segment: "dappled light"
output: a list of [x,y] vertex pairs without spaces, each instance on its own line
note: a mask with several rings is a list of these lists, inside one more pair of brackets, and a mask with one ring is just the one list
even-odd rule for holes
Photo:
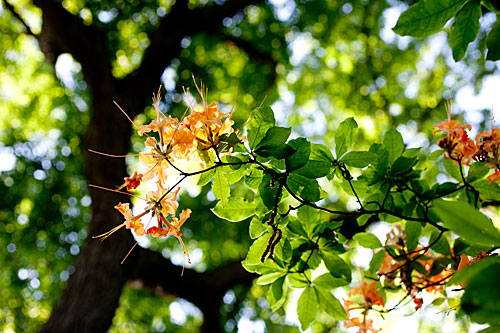
[[488,327],[498,328],[500,289],[497,284],[500,239],[500,143],[498,89],[500,82],[500,8],[495,1],[315,0],[151,0],[145,1],[1,0],[0,7],[0,191],[3,196],[0,206],[0,331],[221,332],[359,332],[424,331],[475,332]]

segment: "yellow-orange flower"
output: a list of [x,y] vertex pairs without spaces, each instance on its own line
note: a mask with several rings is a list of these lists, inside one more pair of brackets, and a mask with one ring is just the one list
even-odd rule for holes
[[350,296],[361,294],[363,297],[365,302],[370,305],[378,305],[385,306],[383,299],[375,288],[377,281],[367,282],[363,280],[359,287],[351,288],[349,292]]

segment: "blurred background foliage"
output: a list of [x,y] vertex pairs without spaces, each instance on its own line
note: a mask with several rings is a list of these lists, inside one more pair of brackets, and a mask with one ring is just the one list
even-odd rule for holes
[[[236,96],[235,114],[236,128],[244,124],[250,111],[264,100],[274,108],[279,126],[291,126],[296,135],[302,135],[333,148],[335,129],[343,118],[354,116],[362,128],[356,145],[366,148],[391,126],[397,126],[409,146],[425,146],[424,154],[436,149],[431,127],[447,116],[443,106],[447,98],[465,88],[479,93],[486,78],[498,76],[499,64],[485,60],[485,32],[496,21],[494,16],[484,15],[481,34],[460,63],[453,62],[444,32],[425,40],[398,37],[390,29],[408,4],[395,0],[354,0],[349,2],[332,0],[268,0],[247,7],[241,12],[224,20],[222,27],[207,27],[207,33],[184,37],[181,43],[182,50],[162,74],[164,112],[178,116],[184,113],[183,87],[192,87],[192,74],[204,81],[209,90],[209,100],[219,101],[227,111],[232,107]],[[89,117],[89,92],[79,64],[68,54],[60,55],[55,68],[46,61],[35,39],[27,34],[19,20],[0,2],[0,180],[0,291],[0,329],[4,331],[36,331],[48,318],[52,306],[73,270],[73,263],[87,234],[86,225],[90,219],[90,200],[83,174],[84,153],[81,147]],[[120,1],[63,0],[61,5],[88,25],[94,25],[107,32],[109,57],[115,77],[123,78],[139,66],[151,33],[171,8],[174,0]],[[195,213],[182,230],[196,270],[205,270],[244,257],[250,243],[247,223],[228,223],[217,219],[209,210],[215,203],[208,187],[193,185],[180,196],[181,208],[189,206]],[[160,297],[136,286],[129,286],[123,292],[111,331],[162,331],[193,332],[202,324],[201,312],[186,301]],[[226,293],[222,310],[226,331],[233,331],[244,321],[251,321],[255,330],[296,332],[295,323],[284,312],[272,313],[265,302],[266,287],[254,285],[249,289],[237,288]],[[142,240],[141,245],[157,250],[180,266],[184,258],[175,238],[160,241]],[[8,1],[35,33],[40,30],[41,12],[27,0]],[[489,125],[490,109],[465,110],[454,104],[453,111],[478,128]],[[345,209],[346,197],[336,185],[325,185],[330,203]],[[337,326],[327,317],[320,317],[313,330],[320,331]],[[140,125],[155,116],[151,106],[134,120]],[[190,0],[189,4],[193,9],[225,1]],[[138,136],[132,135],[131,152],[143,150],[143,144]],[[426,176],[435,180],[443,170],[429,169]],[[232,191],[243,191],[241,184]]]

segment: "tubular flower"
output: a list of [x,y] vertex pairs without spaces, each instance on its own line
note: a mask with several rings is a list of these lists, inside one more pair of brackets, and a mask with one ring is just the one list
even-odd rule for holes
[[488,177],[489,183],[496,181],[500,181],[500,129],[494,127],[492,121],[491,132],[484,131],[476,136],[475,140],[468,138],[467,130],[471,130],[471,125],[463,125],[457,120],[451,120],[451,105],[448,109],[448,120],[440,123],[434,126],[435,130],[434,135],[439,131],[447,135],[437,143],[441,148],[445,150],[444,154],[445,158],[452,160],[457,163],[470,166],[471,161],[485,162],[489,168],[496,171]]
[[[124,178],[125,183],[113,191],[128,194],[119,190],[125,188],[129,191],[144,183],[154,183],[155,187],[141,199],[146,201],[146,206],[142,213],[135,216],[127,203],[120,203],[114,207],[124,216],[124,222],[106,233],[94,237],[104,240],[117,230],[124,227],[134,231],[138,236],[147,235],[154,237],[166,237],[170,235],[177,237],[185,254],[187,250],[181,237],[180,229],[192,213],[190,209],[185,209],[176,217],[176,212],[178,208],[177,195],[180,189],[177,185],[181,183],[186,177],[205,172],[202,170],[190,173],[182,170],[176,165],[179,160],[188,161],[192,159],[203,167],[207,164],[213,163],[215,159],[220,162],[220,158],[224,154],[230,153],[235,145],[241,142],[241,138],[231,138],[231,142],[224,135],[234,133],[232,116],[232,112],[222,112],[214,101],[208,105],[206,101],[206,91],[202,83],[199,87],[193,78],[197,90],[201,97],[202,103],[198,105],[192,105],[187,92],[186,98],[190,114],[179,119],[165,115],[160,109],[160,93],[153,94],[153,105],[156,112],[156,118],[148,123],[138,127],[118,105],[118,107],[137,129],[137,133],[141,136],[146,135],[145,145],[146,151],[139,153],[139,161],[143,168],[140,172],[136,171],[133,176]],[[176,177],[181,177],[174,181],[174,188],[169,188],[167,182]],[[141,220],[147,213],[151,216],[150,220],[144,224]]]
[[376,305],[385,306],[383,299],[375,288],[377,281],[373,281],[369,283],[363,280],[360,286],[355,288],[351,288],[349,294],[351,296],[361,294],[363,297],[365,303],[371,306]]
[[[366,281],[362,281],[360,286],[355,288],[351,288],[349,294],[351,296],[361,294],[363,297],[363,303],[358,306],[353,306],[353,301],[349,299],[344,301],[344,308],[348,316],[348,320],[343,323],[346,328],[354,327],[358,327],[358,333],[369,333],[367,332],[376,333],[380,330],[373,328],[373,321],[367,318],[369,310],[375,305],[379,305],[383,307],[384,303],[383,299],[375,288],[377,282],[375,281],[368,283]],[[352,315],[352,311],[361,310],[361,317],[356,317]]]
[[468,165],[470,165],[470,161],[474,156],[477,150],[474,141],[468,137],[467,130],[471,131],[471,125],[462,125],[459,120],[452,120],[451,117],[451,103],[447,109],[448,119],[434,126],[435,129],[434,134],[435,136],[439,131],[447,135],[437,143],[445,151],[444,156],[448,159]]

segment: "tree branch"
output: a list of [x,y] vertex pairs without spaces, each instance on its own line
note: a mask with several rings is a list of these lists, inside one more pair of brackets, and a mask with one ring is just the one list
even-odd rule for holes
[[200,8],[192,9],[188,9],[188,0],[178,0],[172,8],[169,14],[163,18],[158,28],[150,36],[151,43],[145,53],[140,67],[121,81],[119,90],[126,91],[125,95],[134,96],[146,96],[157,87],[158,83],[154,78],[160,78],[164,70],[178,54],[181,40],[186,36],[193,35],[202,32],[218,31],[223,19],[234,15],[239,11],[251,4],[260,2],[263,0],[235,0],[227,1],[222,5],[212,5]]
[[112,77],[110,64],[106,46],[106,37],[104,33],[93,26],[87,26],[78,18],[67,11],[57,2],[50,0],[34,0],[34,4],[42,10],[42,29],[38,37],[40,47],[48,60],[54,64],[60,54],[65,53],[70,53],[82,66],[82,70],[86,79],[89,83],[89,86],[95,89],[101,88],[92,84],[100,81],[103,76]]
[[185,269],[183,277],[181,275],[182,267],[174,265],[157,252],[142,248],[137,248],[126,261],[127,273],[129,281],[149,288],[159,293],[173,295],[188,300],[197,306],[204,314],[204,325],[203,330],[207,332],[222,331],[220,320],[220,307],[224,294],[231,288],[239,284],[249,285],[256,276],[246,271],[239,261],[232,262],[207,272],[197,272],[191,269]]

